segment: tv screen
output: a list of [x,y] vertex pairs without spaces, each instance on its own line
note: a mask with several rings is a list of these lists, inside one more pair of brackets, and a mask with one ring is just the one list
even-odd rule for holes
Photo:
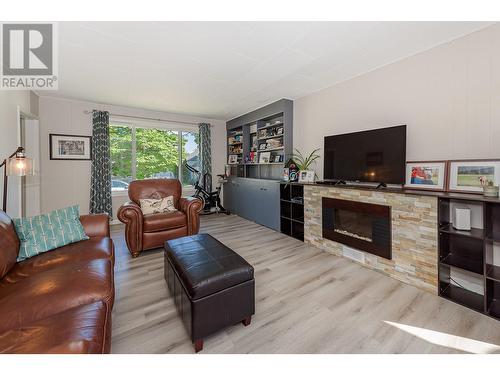
[[335,180],[369,182],[392,184],[403,184],[405,180],[406,146],[406,125],[330,136],[324,138],[324,180]]

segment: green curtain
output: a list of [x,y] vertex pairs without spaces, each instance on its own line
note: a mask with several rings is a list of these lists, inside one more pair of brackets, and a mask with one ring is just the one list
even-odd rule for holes
[[199,136],[200,140],[199,144],[200,164],[202,176],[208,173],[207,177],[203,181],[203,186],[205,190],[210,191],[212,190],[212,179],[211,175],[212,171],[211,145],[211,138],[210,123],[199,123]]
[[90,213],[106,213],[112,218],[111,174],[110,144],[109,129],[109,113],[106,111],[100,111],[94,110],[92,113],[92,153],[91,176]]

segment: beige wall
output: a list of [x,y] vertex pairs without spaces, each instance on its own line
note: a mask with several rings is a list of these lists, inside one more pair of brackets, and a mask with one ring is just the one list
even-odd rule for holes
[[[2,90],[0,93],[0,160],[2,161],[14,151],[15,151],[19,144],[19,129],[18,108],[23,112],[30,113],[30,91],[8,91]],[[20,182],[19,177],[11,177],[9,180],[7,212],[14,217],[19,216],[19,198],[18,190]],[[0,210],[2,205],[3,193],[3,167],[0,171]]]
[[[43,172],[41,180],[41,207],[42,213],[58,208],[74,204],[79,204],[82,213],[87,213],[89,208],[90,178],[91,165],[89,161],[61,161],[49,160],[49,133],[84,135],[91,135],[92,131],[90,115],[83,111],[96,109],[105,110],[118,114],[192,122],[208,122],[212,124],[212,143],[213,175],[223,173],[225,161],[225,122],[189,116],[184,116],[167,113],[93,103],[60,98],[40,97],[39,104],[39,110],[41,133],[41,165]],[[113,198],[114,213],[127,198],[122,196]]]
[[[323,148],[323,136],[402,124],[408,124],[407,147],[407,160],[430,160],[472,158],[500,158],[500,24],[488,28],[334,86],[301,98],[294,102],[294,146],[304,152],[309,152],[316,148]],[[322,178],[323,158],[316,165],[318,176]]]

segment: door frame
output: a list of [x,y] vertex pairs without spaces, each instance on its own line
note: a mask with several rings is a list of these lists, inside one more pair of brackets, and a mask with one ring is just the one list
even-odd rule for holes
[[[20,146],[24,146],[23,143],[21,128],[23,121],[27,119],[30,120],[34,120],[38,121],[38,126],[40,131],[40,123],[39,116],[33,114],[29,112],[23,111],[21,110],[20,106],[17,106],[17,144]],[[17,188],[18,190],[18,197],[17,208],[18,212],[21,217],[23,216],[23,201],[24,203],[26,198],[25,195],[25,187],[26,183],[25,178],[21,178],[21,182],[19,183]],[[39,151],[40,149],[40,136],[38,140],[39,144]],[[42,162],[39,159],[38,163]],[[40,171],[35,171],[38,173]]]

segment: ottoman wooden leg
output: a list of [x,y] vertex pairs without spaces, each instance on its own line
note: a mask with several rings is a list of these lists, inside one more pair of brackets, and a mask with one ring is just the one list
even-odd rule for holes
[[195,340],[194,345],[195,352],[197,353],[203,349],[203,340],[201,339],[197,340]]
[[246,326],[250,325],[251,321],[251,317],[246,317],[248,318],[245,318],[242,322],[244,326]]

